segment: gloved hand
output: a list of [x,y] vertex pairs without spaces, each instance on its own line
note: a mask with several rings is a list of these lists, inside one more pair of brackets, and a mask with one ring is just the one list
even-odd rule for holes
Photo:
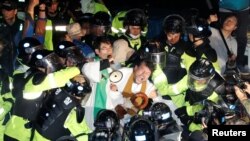
[[175,110],[175,113],[184,125],[189,125],[192,121],[193,119],[194,118],[188,115],[186,110],[186,106],[184,106]]
[[211,116],[211,113],[209,113],[205,110],[201,110],[201,111],[195,113],[193,120],[194,123],[199,124],[205,123],[207,125],[209,120]]

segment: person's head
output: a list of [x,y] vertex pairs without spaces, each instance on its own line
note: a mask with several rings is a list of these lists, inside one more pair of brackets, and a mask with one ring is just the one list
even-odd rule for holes
[[103,36],[110,32],[111,28],[111,16],[106,12],[100,11],[96,13],[93,16],[91,24],[91,34],[98,37],[99,36]]
[[117,141],[121,140],[120,134],[119,133],[118,134],[120,125],[119,122],[120,122],[118,117],[116,113],[112,110],[105,109],[101,109],[97,114],[97,116],[94,123],[95,129],[92,133],[91,140],[98,141]]
[[222,25],[222,30],[229,32],[234,32],[232,31],[236,30],[238,24],[238,20],[236,15],[235,14],[231,14],[227,16],[224,21]]
[[205,40],[206,39],[210,36],[212,32],[211,33],[210,27],[206,19],[198,17],[194,17],[194,18],[189,20],[186,27],[186,32],[188,33],[190,41],[194,43],[197,41],[201,40]]
[[40,41],[33,37],[25,37],[24,39],[20,40],[20,41],[18,45],[18,57],[23,64],[28,65],[28,64],[30,61],[31,56],[36,50],[40,50],[44,48],[44,47],[40,42]]
[[147,24],[146,15],[143,10],[139,9],[132,9],[128,11],[125,16],[124,19],[123,25],[126,30],[126,33],[130,35],[131,37],[136,39],[136,38],[140,37],[142,31],[143,31]]
[[43,72],[47,74],[55,72],[63,68],[63,65],[60,60],[59,56],[52,51],[46,50],[42,49],[44,50],[38,50],[32,53],[29,64],[29,66],[33,68],[38,69]]
[[117,115],[114,111],[106,109],[104,109],[100,110],[97,114],[97,116],[94,123],[95,128],[100,129],[106,129],[110,131],[114,131],[118,129],[119,127],[119,120]]
[[212,78],[213,78],[215,74],[215,70],[212,64],[209,60],[202,58],[198,60],[194,61],[190,67],[188,74],[188,85],[189,89],[194,90],[192,91],[200,92],[207,88],[208,84]]
[[150,61],[143,59],[135,63],[134,70],[134,82],[138,84],[140,84],[148,80],[152,73],[154,69],[154,64]]
[[58,56],[62,58],[62,60],[67,67],[74,66],[78,66],[76,65],[83,64],[85,61],[85,59],[82,52],[80,48],[78,47],[73,43],[69,41],[62,41],[60,42],[59,42],[55,48],[55,52]]
[[163,27],[165,34],[167,38],[167,41],[171,44],[175,44],[180,40],[181,36],[181,35],[184,31],[184,26],[185,22],[184,18],[179,15],[175,14],[171,14],[173,15],[166,16],[163,22]]
[[80,24],[82,29],[86,31],[86,35],[89,35],[90,34],[91,26],[91,22],[93,18],[93,14],[91,13],[84,13],[84,14],[80,16],[82,17],[79,17],[78,21]]
[[157,121],[157,124],[160,125],[168,124],[173,120],[171,111],[168,105],[162,102],[157,102],[153,104],[152,104],[150,108],[145,110],[144,109],[143,115],[146,116],[151,117],[149,118],[153,121]]
[[101,37],[97,37],[94,42],[93,45],[93,46],[95,49],[95,53],[102,59],[108,59],[109,56],[112,56],[113,52],[113,48],[111,39],[107,36],[99,36]]
[[152,39],[154,40],[149,40],[145,46],[144,45],[144,50],[143,57],[147,59],[152,62],[155,66],[159,65],[163,68],[165,68],[166,64],[166,52],[162,44],[157,40]]
[[82,9],[81,5],[80,0],[70,0],[69,2],[68,0],[67,12],[70,17],[71,17],[74,22],[78,22],[81,17],[83,14],[82,10],[80,9]]
[[8,24],[13,24],[15,20],[17,13],[17,5],[15,1],[13,0],[4,0],[2,4],[1,2],[1,6],[3,18]]
[[47,12],[48,16],[53,17],[55,17],[57,15],[59,8],[59,0],[49,0],[49,2],[46,7],[47,7]]
[[76,98],[81,100],[85,98],[86,95],[91,93],[92,89],[90,85],[89,80],[84,75],[80,74],[74,77],[67,83],[65,87],[66,91],[68,91],[72,95],[76,97]]
[[85,34],[84,31],[85,33],[84,29],[83,31],[79,23],[73,23],[68,25],[67,25],[66,29],[68,36],[72,39],[80,40],[82,36],[86,35]]
[[130,120],[125,126],[125,129],[127,130],[124,130],[125,134],[129,139],[131,141],[156,141],[155,134],[155,130],[154,123],[149,120],[150,119],[145,118],[142,116],[134,115]]

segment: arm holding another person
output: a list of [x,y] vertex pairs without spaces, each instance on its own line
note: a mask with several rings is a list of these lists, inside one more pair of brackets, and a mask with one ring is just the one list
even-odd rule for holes
[[250,85],[249,83],[245,83],[246,87],[246,88],[242,90],[242,88],[241,90],[238,86],[234,86],[235,89],[235,93],[238,98],[242,104],[245,108],[248,114],[250,115],[250,100],[247,95],[248,94],[250,94]]

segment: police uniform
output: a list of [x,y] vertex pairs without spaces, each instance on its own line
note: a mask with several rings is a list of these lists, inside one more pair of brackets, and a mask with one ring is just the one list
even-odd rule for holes
[[[68,68],[46,75],[46,77],[41,77],[44,75],[36,71],[31,73],[27,75],[28,71],[26,74],[18,74],[21,76],[17,76],[16,81],[17,82],[13,82],[14,87],[13,94],[16,98],[16,100],[15,104],[13,108],[13,115],[6,125],[5,135],[9,136],[8,137],[20,140],[29,140],[31,136],[31,131],[33,126],[31,121],[33,121],[36,117],[43,100],[44,95],[46,90],[64,86],[69,80],[69,79],[74,77],[75,76],[80,73],[79,69],[75,67],[71,67],[73,68]],[[23,133],[21,137],[20,133]]]
[[[17,46],[21,38],[22,34],[22,30],[24,23],[25,22],[19,19],[17,17],[15,21],[13,24],[14,25],[9,25],[2,19],[0,19],[0,37],[3,38],[8,41],[8,48],[9,48],[4,55],[6,55],[5,62],[3,62],[6,67],[8,74],[9,75],[11,76],[15,68],[15,64],[17,53]],[[6,54],[7,53],[9,54]]]
[[[185,102],[183,106],[175,110],[175,114],[179,117],[183,124],[187,126],[190,132],[191,131],[192,132],[196,130],[202,130],[201,121],[198,122],[194,120],[195,114],[203,109],[205,105],[202,102],[207,100],[212,101],[216,103],[220,101],[221,101],[221,97],[219,95],[223,94],[225,92],[224,85],[224,79],[217,73],[212,65],[213,64],[206,59],[199,59],[201,60],[196,60],[190,67],[189,73],[188,76],[188,84],[185,84],[189,87],[188,88],[184,93],[184,98]],[[205,83],[199,83],[195,81],[199,81],[204,79]]]
[[82,141],[84,140],[87,141],[88,139],[87,133],[90,131],[84,119],[84,110],[81,106],[80,104],[80,100],[76,99],[73,95],[71,95],[72,91],[68,91],[64,88],[58,88],[51,93],[45,101],[43,105],[40,110],[35,123],[35,127],[36,131],[34,136],[34,140],[40,141],[45,140],[57,140],[61,138],[66,138],[70,139],[71,138],[75,138]]

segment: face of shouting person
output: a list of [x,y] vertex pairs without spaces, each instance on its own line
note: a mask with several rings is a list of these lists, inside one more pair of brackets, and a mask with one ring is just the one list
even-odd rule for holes
[[145,63],[141,63],[139,66],[135,66],[134,71],[134,82],[138,84],[140,84],[146,81],[147,81],[151,74],[152,73],[150,69]]

